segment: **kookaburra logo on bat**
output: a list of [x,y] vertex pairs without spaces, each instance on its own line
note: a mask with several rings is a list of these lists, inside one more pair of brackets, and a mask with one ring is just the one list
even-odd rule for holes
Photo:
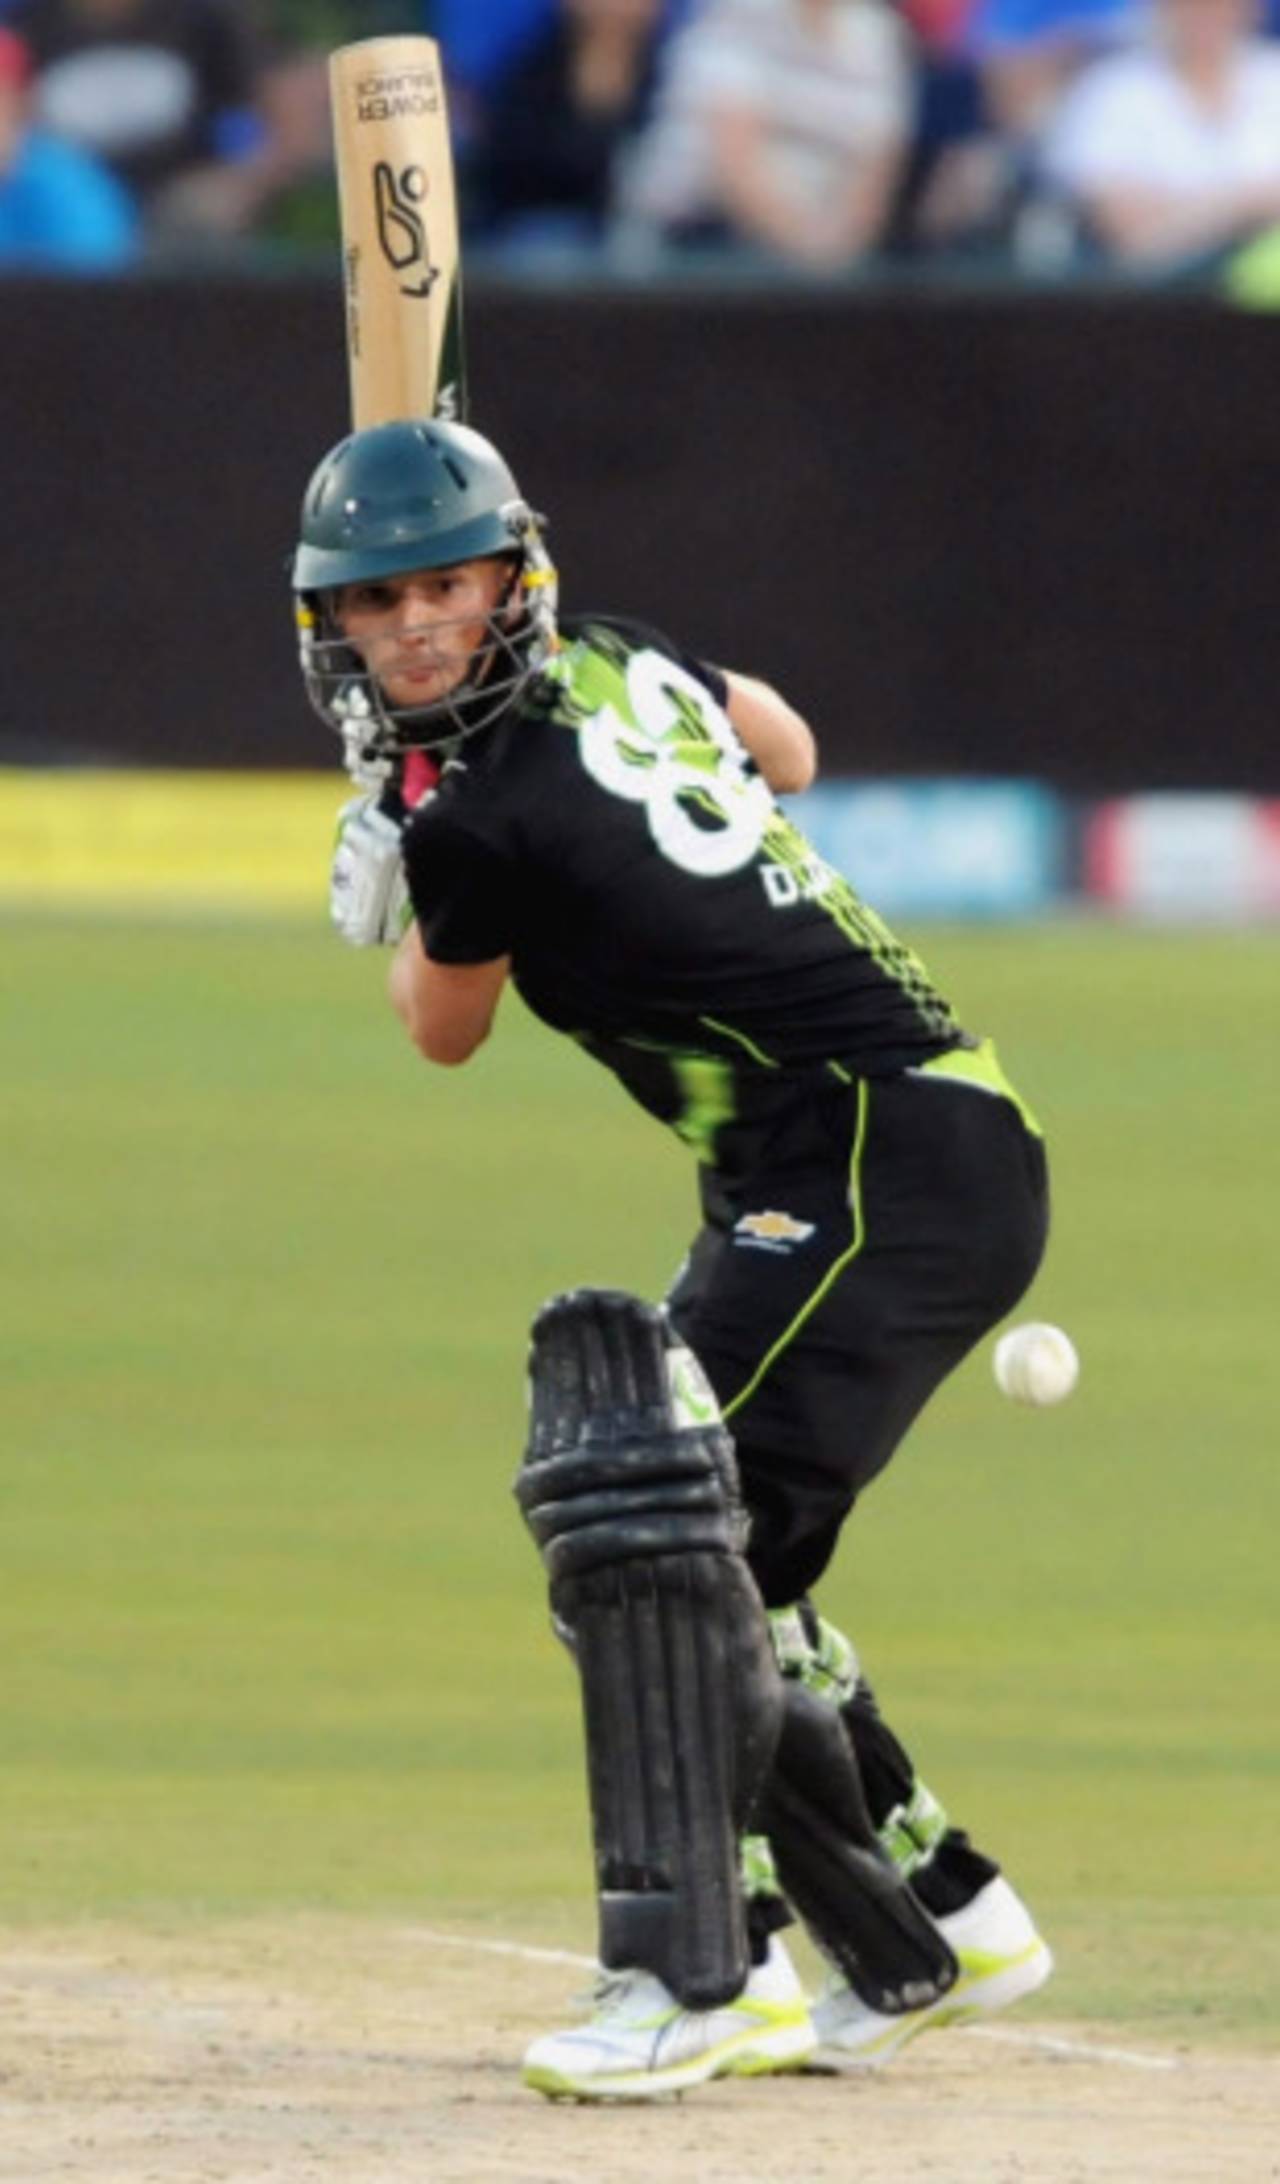
[[428,180],[423,167],[411,164],[397,173],[388,162],[378,161],[373,170],[379,241],[386,260],[400,277],[401,293],[426,298],[439,277],[439,269],[430,265],[426,227],[420,209],[428,191]]

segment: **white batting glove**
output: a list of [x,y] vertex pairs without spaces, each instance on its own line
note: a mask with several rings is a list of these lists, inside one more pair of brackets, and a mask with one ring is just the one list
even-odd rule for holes
[[380,752],[366,744],[367,729],[357,724],[347,724],[342,731],[344,769],[355,786],[363,791],[377,793],[396,777],[400,763],[398,759]]
[[348,802],[339,813],[330,884],[330,921],[349,944],[360,946],[397,943],[408,926],[412,913],[401,858],[401,824],[379,808],[376,795],[364,795]]
[[395,776],[400,761],[376,748],[373,712],[368,696],[358,683],[349,683],[334,698],[331,710],[340,723],[344,769],[357,787],[368,792],[377,792]]

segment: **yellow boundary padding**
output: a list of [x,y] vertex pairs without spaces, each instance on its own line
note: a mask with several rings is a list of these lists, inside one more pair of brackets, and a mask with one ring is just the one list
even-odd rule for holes
[[311,909],[323,916],[337,810],[353,791],[339,772],[283,774],[13,769],[0,767],[0,902],[43,906],[97,901],[139,905]]

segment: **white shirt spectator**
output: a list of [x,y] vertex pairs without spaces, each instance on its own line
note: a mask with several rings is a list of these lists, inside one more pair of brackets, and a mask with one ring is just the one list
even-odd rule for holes
[[1244,40],[1234,58],[1224,101],[1213,109],[1198,101],[1160,49],[1136,51],[1097,62],[1067,95],[1046,141],[1044,166],[1051,179],[1079,198],[1101,190],[1133,189],[1191,201],[1257,185],[1280,184],[1280,46],[1259,39]]
[[909,48],[902,22],[879,0],[834,0],[828,12],[796,0],[711,0],[707,11],[672,42],[655,120],[637,148],[619,191],[621,212],[666,228],[725,213],[711,134],[716,114],[731,111],[756,117],[762,129],[771,181],[798,212],[820,222],[848,185],[852,166],[894,150],[907,134],[913,102]]

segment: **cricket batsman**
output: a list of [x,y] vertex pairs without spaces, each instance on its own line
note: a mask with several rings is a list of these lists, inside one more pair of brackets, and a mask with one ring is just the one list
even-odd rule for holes
[[[434,1064],[462,1065],[489,1035],[508,980],[538,1017],[603,1063],[647,1114],[679,1135],[697,1159],[702,1225],[661,1309],[621,1292],[583,1289],[552,1301],[533,1326],[531,1436],[516,1495],[546,1564],[553,1616],[581,1675],[599,1907],[601,1979],[589,2021],[534,2040],[524,2078],[545,2095],[589,2099],[661,2095],[719,2076],[882,2063],[919,2031],[1014,2003],[1049,1977],[1051,1953],[1001,1869],[954,1824],[882,1717],[852,1642],[823,1618],[814,1598],[848,1515],[940,1382],[1019,1299],[1040,1262],[1048,1224],[1042,1133],[987,1041],[965,1032],[919,960],[806,841],[775,800],[814,778],[815,742],[804,720],[765,682],[709,664],[648,629],[607,615],[559,619],[543,528],[497,449],[465,426],[426,421],[372,426],[326,455],[307,488],[293,575],[306,689],[342,742],[359,793],[343,809],[332,879],[333,922],[350,943],[393,945],[390,998],[415,1045]],[[831,1966],[827,1987],[810,2009],[780,1937],[798,1913]]]

